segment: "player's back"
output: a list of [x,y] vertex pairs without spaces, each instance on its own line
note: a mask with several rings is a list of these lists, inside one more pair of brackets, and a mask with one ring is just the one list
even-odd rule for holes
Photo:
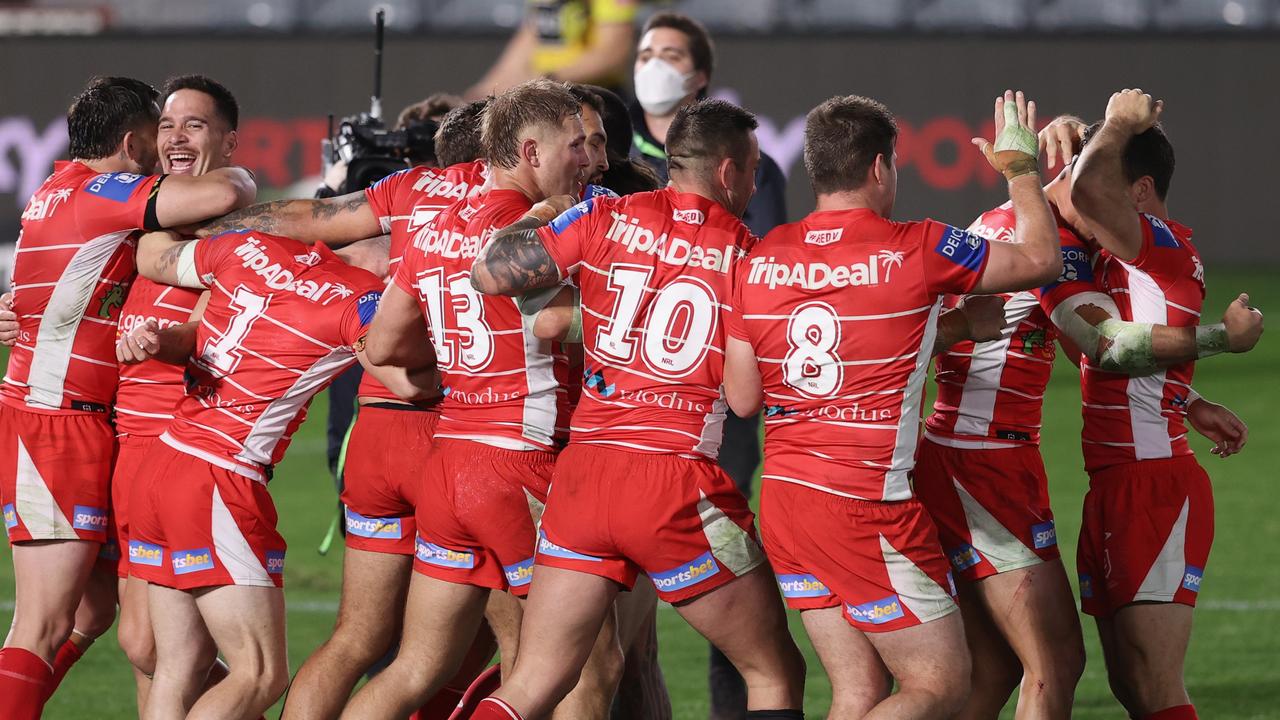
[[164,439],[170,444],[225,467],[251,475],[280,460],[313,395],[356,360],[353,347],[375,313],[383,282],[369,272],[346,265],[322,245],[310,246],[291,239],[250,231],[235,231],[199,241],[196,253],[196,270],[210,289],[210,300],[198,327],[195,352],[188,366],[188,390]]
[[571,442],[595,443],[635,450],[714,459],[718,454],[726,405],[722,396],[724,332],[721,310],[729,301],[733,268],[754,239],[740,220],[711,199],[669,188],[617,198],[597,197],[576,206],[541,231],[545,245],[563,271],[577,270],[583,308],[584,386],[571,423]]
[[778,227],[757,245],[740,271],[735,289],[734,333],[752,342],[758,357],[764,390],[766,437],[764,478],[795,483],[846,496],[874,500],[900,500],[912,497],[910,479],[919,428],[923,391],[943,292],[966,293],[976,282],[987,256],[986,241],[959,229],[933,222],[894,223],[864,208],[813,213],[800,222]]
[[2,394],[4,401],[19,407],[104,412],[114,396],[116,383],[115,343],[117,323],[134,270],[132,233],[146,225],[150,198],[159,178],[126,173],[100,173],[80,162],[56,162],[54,172],[33,195],[22,216],[23,230],[16,249],[13,276],[16,312],[19,317],[19,339],[11,354]]
[[[1122,463],[1192,454],[1184,422],[1194,370],[1194,361],[1175,365],[1138,378],[1101,370],[1085,360],[1081,365],[1084,409],[1083,439],[1086,469],[1090,471]],[[1099,254],[1095,269],[1099,284],[1114,299],[1122,320],[1182,327],[1198,325],[1204,297],[1204,270],[1198,252],[1191,241],[1191,230],[1175,222],[1165,221],[1148,214],[1139,214],[1143,239],[1139,256],[1127,263],[1104,251]]]
[[553,344],[534,337],[532,321],[522,315],[512,298],[480,295],[470,284],[471,267],[481,248],[497,230],[517,222],[533,204],[518,190],[494,189],[447,207],[406,249],[395,283],[418,300],[431,332],[444,395],[435,437],[468,440],[519,450],[555,450],[563,441],[561,420],[567,409],[565,363],[553,357]]
[[[370,207],[379,219],[382,231],[389,234],[390,242],[388,265],[388,278],[394,278],[406,247],[410,246],[416,238],[425,234],[436,218],[444,209],[478,192],[485,179],[486,169],[484,161],[478,160],[442,168],[421,166],[405,169],[383,178],[364,192]],[[400,400],[396,396],[367,372],[362,378],[357,393],[361,397]]]

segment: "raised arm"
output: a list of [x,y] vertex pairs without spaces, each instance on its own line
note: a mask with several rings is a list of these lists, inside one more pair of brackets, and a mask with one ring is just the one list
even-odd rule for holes
[[195,268],[195,256],[196,244],[201,240],[185,240],[173,231],[159,231],[145,234],[139,238],[136,253],[136,261],[138,273],[149,280],[163,284],[204,290],[205,286],[201,281]]
[[231,230],[253,229],[310,242],[319,242],[331,245],[342,245],[382,234],[379,219],[370,206],[366,194],[362,191],[336,197],[323,199],[280,200],[250,206],[204,223],[197,231],[197,237],[207,237]]
[[464,96],[469,101],[479,100],[489,95],[496,95],[526,80],[532,79],[531,60],[538,39],[533,19],[526,19],[512,36],[499,58],[480,80],[465,91]]
[[1016,219],[1014,242],[989,242],[986,266],[980,279],[973,289],[974,294],[988,294],[1024,290],[1044,285],[1059,276],[1062,266],[1056,221],[1044,195],[1038,170],[1038,145],[1035,130],[1035,104],[1026,100],[1022,92],[1005,91],[1004,96],[996,99],[994,111],[996,136],[994,144],[978,137],[973,140],[994,168],[1006,177]]
[[536,204],[517,222],[496,232],[481,250],[472,267],[471,280],[473,288],[484,294],[514,296],[538,289],[550,287],[561,281],[559,269],[536,231],[576,204],[577,200],[568,195],[552,197]]
[[1099,292],[1079,293],[1062,302],[1053,310],[1052,319],[1057,328],[1098,367],[1104,370],[1135,375],[1144,375],[1160,368],[1204,358],[1224,352],[1239,353],[1246,352],[1255,346],[1263,330],[1262,313],[1248,306],[1248,294],[1242,294],[1229,305],[1220,324],[1179,327],[1118,320],[1120,313],[1109,297]]
[[250,205],[256,197],[256,184],[251,174],[247,170],[237,167],[228,167],[213,170],[197,176],[173,175],[166,176],[156,192],[155,201],[156,220],[160,227],[173,228],[204,221]]
[[1130,183],[1123,170],[1123,154],[1130,139],[1156,125],[1164,104],[1138,89],[1114,93],[1108,102],[1105,119],[1100,129],[1085,147],[1073,169],[1071,192],[1072,203],[1088,225],[1098,243],[1122,261],[1134,261],[1138,256],[1142,246],[1141,222],[1130,194]]
[[590,43],[580,56],[572,62],[554,72],[554,79],[567,82],[592,83],[626,67],[635,47],[635,31],[633,22],[596,23],[592,28]]

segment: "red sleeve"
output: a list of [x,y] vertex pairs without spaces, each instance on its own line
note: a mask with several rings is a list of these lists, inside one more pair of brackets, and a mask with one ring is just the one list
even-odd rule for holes
[[375,315],[382,295],[382,289],[366,289],[366,291],[355,296],[353,300],[348,302],[342,313],[339,322],[339,332],[342,342],[347,345],[353,346],[367,334],[367,330]]
[[972,290],[981,277],[989,257],[989,244],[987,240],[971,232],[942,223],[928,220],[914,224],[913,230],[921,234],[922,248],[926,281],[929,291],[936,294],[967,294]]
[[85,236],[94,237],[113,232],[141,229],[153,230],[161,229],[155,219],[155,196],[165,176],[161,175],[146,176],[129,173],[102,173],[89,179],[77,189],[76,215],[79,226]]
[[227,258],[233,255],[234,248],[249,235],[248,231],[229,231],[211,237],[195,241],[195,267],[198,274],[201,278],[211,275],[216,276]]
[[726,333],[730,336],[746,342],[750,342],[750,338],[747,332],[743,315],[743,289],[750,271],[749,256],[737,262],[732,277],[733,285],[731,291],[731,296],[728,302],[728,307],[721,313],[724,320]]
[[583,259],[584,241],[590,239],[596,223],[596,218],[607,213],[607,208],[602,204],[610,198],[595,197],[575,205],[557,217],[548,225],[538,229],[537,233],[561,273],[561,277],[568,277],[576,271],[578,265]]
[[[390,232],[390,219],[394,214],[397,197],[405,184],[413,181],[411,175],[415,169],[409,168],[392,174],[380,180],[364,191],[370,207],[378,219],[383,232]],[[403,210],[401,214],[407,214]]]
[[1091,251],[1075,234],[1068,230],[1059,227],[1060,243],[1064,270],[1057,280],[1041,288],[1039,292],[1041,308],[1050,317],[1058,305],[1076,295],[1086,292],[1099,292],[1094,280]]

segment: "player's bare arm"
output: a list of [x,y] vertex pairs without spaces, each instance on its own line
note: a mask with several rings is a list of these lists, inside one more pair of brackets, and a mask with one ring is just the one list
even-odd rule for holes
[[11,291],[0,295],[0,345],[11,347],[16,344],[20,330],[17,314],[14,310],[14,295]]
[[1257,343],[1263,330],[1262,312],[1249,306],[1248,294],[1242,294],[1229,305],[1220,323],[1199,326],[1179,327],[1119,320],[1120,313],[1109,297],[1097,291],[1075,295],[1055,308],[1051,318],[1058,329],[1098,367],[1107,371],[1139,375],[1161,368],[1201,359],[1225,352],[1242,353],[1251,350]]
[[1187,407],[1187,418],[1193,429],[1214,443],[1211,453],[1224,459],[1241,451],[1247,442],[1248,436],[1248,427],[1234,412],[1222,405],[1209,401],[1198,394],[1192,389]]
[[357,357],[365,371],[370,373],[385,387],[401,399],[410,402],[430,399],[439,396],[439,379],[434,362],[424,367],[411,369],[392,365],[377,365],[371,362],[365,350],[357,347]]
[[561,280],[559,270],[536,232],[578,201],[568,195],[549,198],[535,205],[517,222],[496,232],[486,246],[482,249],[473,266],[471,276],[472,286],[479,292],[491,295],[519,295],[531,290],[550,287]]
[[377,237],[358,241],[335,250],[335,254],[348,264],[366,270],[379,277],[387,277],[389,270],[389,256],[391,243],[389,234]]
[[404,368],[419,368],[436,365],[435,353],[431,344],[427,324],[415,299],[392,283],[384,292],[364,343],[363,356],[370,363],[377,366],[398,366]]
[[1060,115],[1038,132],[1039,148],[1046,158],[1048,169],[1054,169],[1059,159],[1064,166],[1068,165],[1081,149],[1086,125],[1081,118],[1071,115]]
[[227,167],[213,170],[200,175],[168,175],[158,187],[155,199],[155,215],[159,227],[173,228],[204,221],[247,206],[255,200],[257,187],[253,177],[247,170],[237,167]]
[[978,137],[973,140],[993,167],[1005,176],[1016,217],[1015,242],[989,243],[987,264],[974,290],[977,295],[1029,289],[1049,283],[1061,273],[1062,263],[1056,222],[1044,195],[1038,169],[1038,141],[1034,130],[1036,115],[1035,103],[1027,100],[1022,92],[1007,91],[995,100],[994,111],[996,134],[994,143]]
[[154,282],[181,287],[202,289],[206,287],[197,274],[195,268],[195,245],[200,240],[185,240],[173,231],[159,231],[142,235],[139,239],[136,254],[136,263],[139,274]]
[[1072,202],[1100,245],[1121,260],[1132,261],[1138,257],[1142,244],[1141,222],[1130,193],[1130,183],[1123,172],[1122,159],[1128,140],[1157,124],[1164,103],[1137,89],[1114,93],[1109,100],[1103,125],[1082,152],[1073,169],[1071,193]]
[[939,354],[964,341],[984,342],[997,340],[1001,337],[1005,328],[1004,298],[999,296],[982,295],[980,296],[966,296],[957,307],[947,310],[940,314],[937,323],[937,332],[933,349],[933,355]]
[[761,410],[763,403],[763,391],[761,378],[754,348],[749,342],[730,336],[726,336],[724,372],[724,391],[726,401],[735,414],[741,417],[750,417]]
[[249,229],[332,245],[340,245],[380,235],[382,230],[377,216],[369,205],[366,193],[360,191],[332,198],[283,200],[261,203],[240,209],[203,224],[196,233],[198,237],[207,237],[232,230]]
[[543,289],[518,297],[516,301],[523,314],[534,317],[534,334],[538,339],[574,343],[582,343],[582,322],[580,293],[576,288],[568,286]]

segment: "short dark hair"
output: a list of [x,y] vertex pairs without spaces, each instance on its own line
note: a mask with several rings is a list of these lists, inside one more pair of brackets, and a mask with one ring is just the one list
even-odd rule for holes
[[496,166],[510,169],[518,166],[522,131],[533,126],[542,125],[559,127],[566,118],[580,114],[580,103],[569,91],[565,84],[542,79],[524,82],[489,100],[483,114],[482,141],[483,156]]
[[571,95],[578,101],[579,105],[586,105],[590,107],[601,116],[603,125],[603,119],[604,107],[602,99],[587,85],[576,83],[565,83]]
[[177,91],[187,89],[199,91],[209,96],[213,101],[216,112],[232,131],[238,129],[239,106],[233,94],[222,84],[205,75],[195,74],[189,74],[168,79],[163,86],[162,95],[165,101]]
[[709,81],[714,71],[714,47],[709,32],[701,22],[687,15],[672,11],[662,11],[654,14],[646,21],[641,32],[642,36],[652,30],[658,28],[670,28],[682,33],[688,38],[690,54],[696,71],[704,71]]
[[117,152],[126,134],[146,124],[155,125],[159,118],[158,92],[147,83],[129,77],[94,77],[73,101],[67,116],[70,158],[92,160],[107,157]]
[[[1132,184],[1145,176],[1151,176],[1157,197],[1163,201],[1167,198],[1176,164],[1174,149],[1162,126],[1158,123],[1142,133],[1132,136],[1126,145],[1122,158],[1122,168],[1127,181]],[[1082,149],[1102,127],[1102,121],[1098,121],[1086,128],[1082,141]]]
[[439,166],[444,167],[476,160],[482,155],[481,136],[482,117],[487,104],[486,99],[465,104],[451,110],[441,119],[435,137],[435,153]]
[[441,119],[451,111],[465,104],[460,97],[448,93],[438,92],[432,94],[420,101],[407,106],[399,113],[394,130],[405,130],[409,125],[439,118]]
[[878,155],[883,155],[888,161],[892,158],[898,132],[893,116],[885,105],[873,99],[855,95],[832,97],[811,110],[807,115],[804,136],[804,163],[815,195],[859,189],[866,181],[867,175]]
[[606,146],[610,156],[610,163],[613,164],[613,156],[626,157],[631,155],[634,133],[629,111],[626,104],[615,92],[599,86],[589,85],[585,87],[592,91],[601,101],[601,115],[607,138]]
[[682,107],[676,112],[667,133],[666,149],[670,171],[693,170],[702,160],[710,160],[717,164],[725,157],[745,166],[750,148],[749,134],[759,126],[754,115],[732,103],[718,99],[703,99]]

